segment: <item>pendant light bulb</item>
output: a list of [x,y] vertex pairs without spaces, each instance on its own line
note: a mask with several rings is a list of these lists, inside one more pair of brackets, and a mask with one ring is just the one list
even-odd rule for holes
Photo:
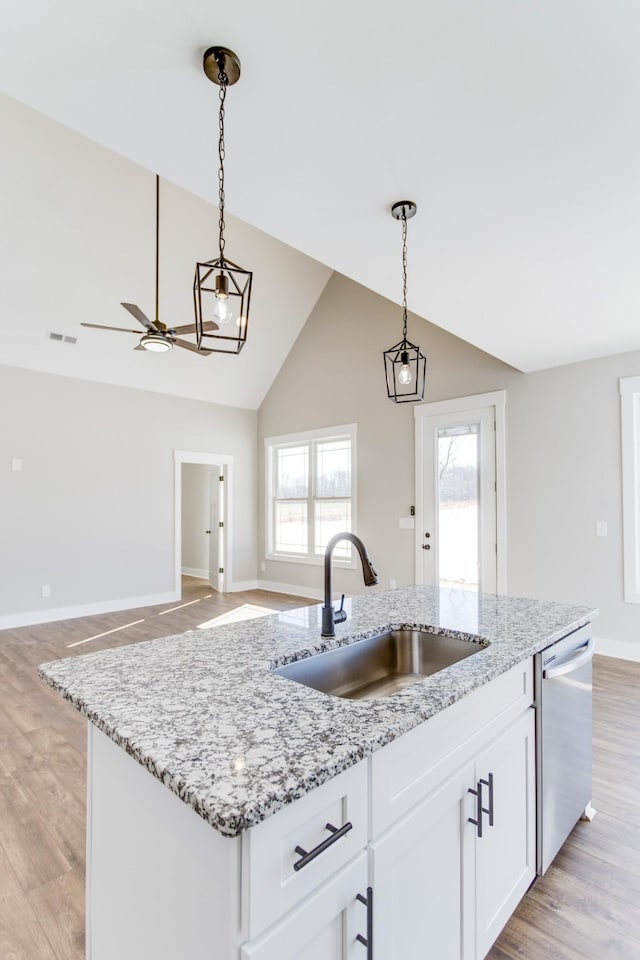
[[230,308],[227,299],[221,298],[217,298],[213,312],[214,320],[220,325],[226,325],[229,321]]
[[401,355],[401,366],[398,375],[398,380],[402,385],[406,385],[410,383],[412,379],[412,375],[409,364],[408,354],[404,351]]
[[214,317],[218,324],[223,325],[229,322],[231,310],[229,302],[228,279],[226,275],[221,272],[215,277],[215,298]]

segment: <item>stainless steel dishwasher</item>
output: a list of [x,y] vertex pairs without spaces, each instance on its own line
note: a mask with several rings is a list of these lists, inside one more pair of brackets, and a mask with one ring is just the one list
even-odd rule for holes
[[586,811],[594,814],[590,805],[592,786],[592,662],[594,644],[589,623],[568,635],[535,656],[536,740],[537,783],[537,871],[540,876],[545,872],[577,822]]

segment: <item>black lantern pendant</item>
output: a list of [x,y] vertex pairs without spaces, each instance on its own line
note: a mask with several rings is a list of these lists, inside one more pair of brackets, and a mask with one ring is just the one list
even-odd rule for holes
[[238,81],[240,74],[240,61],[234,52],[221,46],[213,46],[206,51],[203,58],[203,66],[206,76],[219,86],[219,138],[218,142],[219,228],[218,258],[209,261],[197,263],[194,282],[194,305],[198,348],[205,347],[209,351],[238,354],[246,341],[249,315],[252,273],[225,258],[224,219],[224,164],[225,152],[224,129],[226,88]]
[[384,352],[385,371],[389,398],[399,403],[422,400],[424,396],[426,373],[426,358],[419,348],[407,339],[407,220],[413,217],[417,210],[416,204],[411,201],[401,201],[394,204],[391,211],[394,219],[402,221],[403,255],[403,336],[402,340]]

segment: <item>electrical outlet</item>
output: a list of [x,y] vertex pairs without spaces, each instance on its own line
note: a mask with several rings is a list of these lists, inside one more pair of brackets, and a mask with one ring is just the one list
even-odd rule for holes
[[42,585],[41,592],[41,594],[43,598],[50,597],[51,595],[51,589],[50,585]]
[[599,537],[606,537],[608,534],[608,530],[607,523],[603,521],[597,521],[596,524],[596,535]]
[[12,459],[11,464],[11,471],[18,472],[22,470],[22,460],[17,458],[16,459]]
[[265,562],[261,562],[260,565],[260,570],[261,572],[265,572],[266,570],[266,564]]
[[391,578],[389,581],[389,585],[390,589],[396,589],[397,583],[395,579]]

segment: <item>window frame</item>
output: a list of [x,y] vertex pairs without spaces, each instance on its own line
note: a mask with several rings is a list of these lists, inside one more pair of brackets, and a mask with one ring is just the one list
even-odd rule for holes
[[640,376],[620,378],[619,384],[621,403],[621,448],[622,470],[622,496],[624,601],[628,603],[640,603]]
[[[283,553],[275,551],[275,488],[277,451],[282,448],[307,445],[311,448],[315,442],[330,442],[346,438],[350,439],[351,467],[351,492],[350,497],[335,498],[341,500],[350,500],[351,508],[351,531],[356,531],[357,509],[356,501],[357,481],[357,423],[349,423],[340,425],[265,438],[265,472],[266,476],[265,493],[265,560],[319,566],[324,562],[324,555],[312,553],[315,548],[313,540],[308,545],[308,550],[306,554]],[[310,481],[308,495],[302,502],[306,502],[308,506],[308,525],[311,533],[314,529],[315,521],[313,507],[316,500],[323,501],[331,498],[315,497],[315,457],[311,454],[309,474]],[[348,569],[355,569],[356,564],[355,551],[349,561],[334,556],[334,565]]]

